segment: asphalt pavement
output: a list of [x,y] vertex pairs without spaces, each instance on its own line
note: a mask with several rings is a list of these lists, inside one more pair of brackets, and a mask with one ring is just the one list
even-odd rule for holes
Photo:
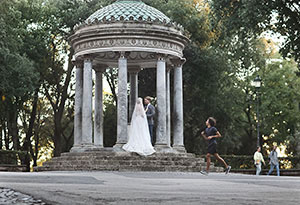
[[[202,175],[199,173],[175,172],[42,172],[26,173],[0,172],[0,200],[0,204],[45,204],[78,205],[82,204],[86,205],[101,204],[109,205],[114,204],[159,204],[170,205],[181,204],[197,204],[220,205],[228,204],[232,205],[239,204],[259,205],[266,204],[274,205],[281,204],[286,205],[293,204],[300,204],[300,177],[294,177],[260,176],[236,174],[212,173],[207,176]],[[27,196],[32,202],[25,202],[13,203],[7,200],[13,199],[11,190],[19,194],[22,199],[22,194]],[[6,194],[2,190],[10,191],[10,199],[5,198]]]

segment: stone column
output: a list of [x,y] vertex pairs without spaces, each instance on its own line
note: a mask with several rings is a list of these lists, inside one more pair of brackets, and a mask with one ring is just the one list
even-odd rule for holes
[[94,65],[95,75],[95,99],[94,122],[94,145],[98,148],[103,148],[103,84],[102,73],[105,71],[106,67],[107,66],[101,65],[96,65],[95,67]]
[[129,105],[129,122],[131,122],[132,114],[133,113],[137,98],[138,98],[138,73],[140,70],[140,68],[138,67],[134,68],[130,68],[129,73],[130,88]]
[[117,140],[116,144],[113,148],[117,151],[122,151],[121,147],[126,143],[127,143],[128,137],[127,131],[128,119],[128,108],[127,101],[128,103],[127,96],[127,59],[125,55],[125,52],[120,52],[120,57],[118,63],[118,84],[117,115]]
[[92,81],[92,60],[91,56],[85,56],[84,59],[84,63],[83,76],[84,74],[83,83],[83,99],[82,120],[82,141],[83,147],[84,149],[88,149],[93,147],[92,138],[92,128],[93,130],[92,121],[92,86],[93,88]]
[[159,55],[157,63],[157,115],[158,115],[157,119],[156,140],[155,147],[158,152],[169,152],[170,148],[167,144],[166,122],[166,62],[164,57]]
[[171,146],[171,119],[170,96],[170,75],[171,67],[169,66],[167,67],[166,80],[166,126],[167,144],[170,148]]
[[74,127],[74,142],[71,152],[79,152],[82,142],[82,110],[83,90],[83,61],[81,60],[75,60],[74,58],[73,64],[75,65],[76,69],[76,79],[75,96],[75,100]]
[[173,126],[173,149],[180,152],[186,152],[185,146],[184,145],[183,124],[183,89],[182,82],[183,84],[182,71],[182,65],[184,64],[185,60],[186,59],[182,59],[178,60],[175,60],[171,62],[174,63],[174,101],[173,105],[174,109],[173,114]]

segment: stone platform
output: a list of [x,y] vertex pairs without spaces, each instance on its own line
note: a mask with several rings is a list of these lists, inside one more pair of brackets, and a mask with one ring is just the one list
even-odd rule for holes
[[[62,153],[61,157],[55,157],[49,161],[45,162],[42,166],[33,168],[37,171],[91,171],[95,170],[100,171],[172,171],[176,172],[180,171],[191,172],[198,172],[206,168],[206,164],[204,158],[197,158],[194,154],[186,153],[156,153],[150,156],[141,156],[135,153],[121,152],[116,152],[113,150],[106,149],[101,151],[75,152]],[[212,164],[210,168],[211,172],[222,172],[224,168],[216,167]]]

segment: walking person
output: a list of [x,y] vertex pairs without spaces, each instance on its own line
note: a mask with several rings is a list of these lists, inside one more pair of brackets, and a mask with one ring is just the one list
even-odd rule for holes
[[202,135],[204,139],[208,141],[208,148],[206,158],[207,164],[206,171],[199,172],[205,175],[208,175],[211,161],[211,155],[214,155],[216,159],[222,163],[225,167],[225,174],[227,174],[230,172],[231,166],[228,166],[226,162],[221,158],[217,152],[217,143],[216,139],[222,137],[220,133],[215,126],[216,125],[216,121],[213,117],[209,117],[206,122],[206,129],[200,134]]
[[265,166],[265,162],[263,157],[261,153],[261,147],[257,147],[257,151],[254,154],[254,159],[256,167],[256,175],[260,175],[262,162]]
[[276,167],[277,175],[278,176],[280,176],[279,164],[277,150],[276,152],[277,146],[275,145],[274,144],[273,149],[270,153],[269,155],[270,163],[270,169],[268,173],[269,176],[273,171],[274,169],[274,167]]
[[150,137],[150,139],[152,144],[154,144],[153,134],[154,120],[155,112],[155,108],[151,103],[151,97],[148,96],[144,98],[144,102],[145,106],[144,107],[146,114],[148,122],[148,126],[151,139]]

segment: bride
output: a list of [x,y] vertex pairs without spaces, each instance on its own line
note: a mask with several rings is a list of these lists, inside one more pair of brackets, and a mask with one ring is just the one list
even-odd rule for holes
[[138,98],[135,107],[132,117],[131,123],[129,129],[129,139],[127,143],[123,147],[123,149],[129,152],[136,152],[137,154],[145,156],[153,154],[155,151],[151,143],[151,138],[149,132],[148,124],[146,115],[143,107],[142,98]]

